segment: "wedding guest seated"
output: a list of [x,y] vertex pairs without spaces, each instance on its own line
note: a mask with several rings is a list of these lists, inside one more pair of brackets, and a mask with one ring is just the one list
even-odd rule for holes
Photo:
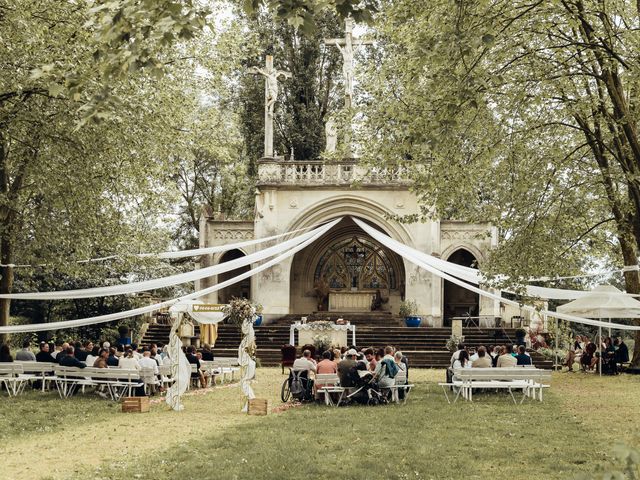
[[15,361],[36,361],[36,358],[34,354],[30,349],[30,343],[27,339],[22,345],[23,348],[16,353]]
[[317,369],[316,363],[311,359],[311,350],[304,350],[302,356],[294,361],[292,368],[295,371],[303,371],[307,370],[315,373]]
[[187,359],[190,364],[196,364],[196,372],[191,372],[191,378],[199,379],[200,384],[201,388],[205,388],[207,384],[206,379],[203,372],[201,371],[201,367],[200,362],[198,358],[195,354],[195,346],[189,346],[186,350],[186,355]]
[[101,349],[97,346],[93,346],[93,347],[86,359],[85,362],[87,366],[92,366],[95,362],[99,356],[99,353]]
[[567,366],[569,372],[573,371],[573,365],[577,360],[579,363],[579,359],[582,354],[582,338],[579,334],[572,343],[565,359],[563,362],[563,366]]
[[75,358],[82,362],[85,362],[91,348],[93,348],[93,344],[90,342],[86,342],[85,344],[88,349],[89,347],[89,351],[85,348],[83,348],[83,346],[81,342],[76,342],[74,346],[74,354]]
[[602,352],[602,363],[603,371],[602,373],[606,374],[617,375],[616,351],[611,338],[609,337],[605,337]]
[[337,367],[336,363],[331,360],[332,352],[328,351],[324,351],[322,355],[323,359],[317,364],[316,371],[317,374],[337,374]]
[[204,344],[202,350],[202,360],[205,361],[213,361],[214,357],[213,353],[209,344]]
[[65,352],[59,354],[58,357],[61,357],[58,362],[60,366],[81,368],[82,369],[86,367],[85,363],[77,359],[74,352],[74,347],[68,346]]
[[119,365],[119,359],[116,354],[116,349],[110,346],[106,364],[107,362],[107,366],[112,367],[118,367]]
[[118,365],[121,369],[139,370],[140,366],[137,360],[133,356],[133,352],[131,348],[127,348],[123,357],[120,358]]
[[493,347],[493,348],[491,356],[492,360],[492,367],[497,367],[497,363],[499,356],[500,358],[501,350],[501,346],[497,345]]
[[3,363],[13,362],[14,360],[10,352],[10,348],[7,344],[3,344],[1,345],[0,346],[0,362]]
[[472,361],[472,368],[492,368],[492,360],[486,352],[485,346],[480,346],[477,350],[477,354],[478,358],[474,361]]
[[69,344],[66,344],[60,340],[56,340],[55,342],[54,349],[50,353],[55,362],[57,362],[56,358],[58,354],[64,350],[65,350],[68,345]]
[[381,388],[389,387],[395,385],[395,378],[398,368],[393,357],[394,351],[393,347],[387,346],[384,350],[385,355],[378,364],[374,373],[378,383]]
[[457,360],[458,359],[461,352],[462,351],[466,351],[466,347],[463,343],[459,343],[457,347],[457,349],[452,355],[450,359],[450,366],[453,367],[455,360]]
[[532,360],[530,356],[526,353],[526,349],[524,345],[520,345],[518,348],[518,354],[516,357],[518,367],[519,366],[532,365]]
[[35,356],[37,362],[45,362],[54,363],[55,361],[54,357],[49,353],[50,349],[49,343],[44,342],[40,342],[40,351]]
[[617,337],[614,343],[614,345],[616,348],[615,354],[616,358],[616,362],[619,364],[623,364],[629,362],[629,353],[628,346],[626,345],[621,337]]
[[358,378],[357,365],[355,358],[357,352],[354,350],[346,350],[344,360],[340,361],[338,365],[338,373],[340,380],[340,385],[343,387],[354,387],[357,383]]
[[513,367],[517,366],[517,360],[512,354],[508,346],[503,346],[501,349],[500,355],[498,358],[496,365],[498,368]]
[[103,348],[98,351],[98,355],[96,359],[92,365],[95,368],[108,368],[107,360],[109,356],[109,351]]
[[583,354],[580,359],[580,364],[583,371],[593,369],[597,366],[598,358],[596,355],[597,347],[593,342],[590,342],[587,338],[587,342],[584,348]]
[[373,348],[367,348],[364,352],[366,360],[367,360],[368,364],[368,370],[374,372],[377,365],[377,360],[376,360]]
[[143,351],[142,358],[138,362],[141,368],[151,368],[154,372],[155,375],[157,375],[159,371],[157,362],[151,358],[151,352],[146,349]]
[[335,348],[332,352],[332,362],[333,360],[336,365],[336,369],[338,364],[342,359],[342,354],[340,350],[341,349]]

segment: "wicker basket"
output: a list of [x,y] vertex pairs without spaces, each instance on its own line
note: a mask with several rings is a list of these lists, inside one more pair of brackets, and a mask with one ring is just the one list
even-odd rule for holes
[[131,412],[144,413],[150,411],[150,406],[149,397],[124,397],[122,403],[122,412]]
[[259,399],[250,399],[248,406],[248,415],[267,415],[267,409],[268,403],[266,399]]

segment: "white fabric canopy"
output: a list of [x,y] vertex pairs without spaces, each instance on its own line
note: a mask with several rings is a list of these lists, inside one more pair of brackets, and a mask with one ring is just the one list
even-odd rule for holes
[[610,285],[599,285],[585,296],[558,307],[556,311],[590,318],[604,319],[615,318],[640,318],[640,301],[627,296],[620,295],[621,291],[615,287]]
[[305,240],[314,236],[322,227],[319,227],[311,231],[257,252],[226,262],[201,269],[151,280],[111,286],[61,291],[24,293],[0,294],[0,298],[19,300],[53,300],[83,298],[128,294],[168,287],[190,282],[233,270],[255,262],[259,262],[301,243]]
[[291,249],[257,267],[226,281],[184,296],[147,306],[131,310],[81,319],[47,323],[4,326],[0,328],[0,333],[10,333],[31,332],[63,329],[108,322],[140,315],[162,309],[180,301],[194,299],[212,293],[263,271],[293,255],[315,241],[326,233],[342,219],[341,217],[317,229],[313,236]]
[[[367,233],[382,244],[417,266],[429,271],[435,275],[480,295],[507,304],[515,306],[529,312],[537,312],[537,308],[527,305],[522,305],[515,301],[509,300],[494,293],[483,290],[433,267],[414,254],[416,250],[392,239],[388,236],[382,233],[356,218],[353,218],[354,222],[359,226]],[[571,322],[597,326],[609,327],[624,330],[635,331],[640,330],[640,326],[633,325],[613,324],[562,313],[545,310],[541,310],[539,313]]]

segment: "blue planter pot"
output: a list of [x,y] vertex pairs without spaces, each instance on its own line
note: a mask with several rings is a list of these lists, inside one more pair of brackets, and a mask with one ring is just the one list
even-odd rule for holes
[[254,321],[254,327],[260,326],[261,325],[263,320],[263,316],[261,315],[257,315],[255,320]]
[[419,316],[413,315],[415,316],[411,316],[405,317],[405,323],[407,327],[419,327],[421,324],[422,320],[423,319]]

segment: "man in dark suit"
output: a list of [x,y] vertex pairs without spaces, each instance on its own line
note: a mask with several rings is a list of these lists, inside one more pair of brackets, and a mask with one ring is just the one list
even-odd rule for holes
[[40,350],[35,356],[37,362],[46,362],[55,363],[55,359],[53,357],[50,353],[50,349],[49,344],[45,342],[40,342]]
[[[60,366],[81,368],[82,369],[86,367],[86,364],[77,359],[74,355],[74,347],[69,346],[63,356],[59,360]],[[63,354],[61,353],[59,356]]]

